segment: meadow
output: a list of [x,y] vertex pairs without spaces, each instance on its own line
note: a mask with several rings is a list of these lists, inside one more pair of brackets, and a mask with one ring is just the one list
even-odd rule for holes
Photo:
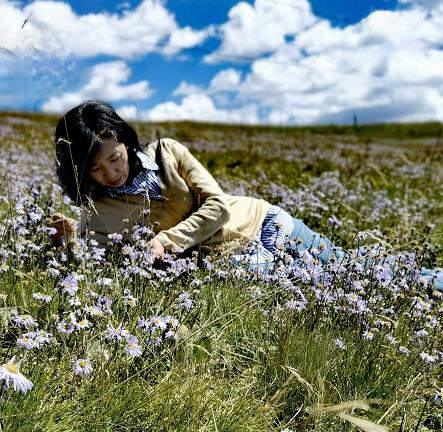
[[[443,297],[429,282],[421,277],[419,269],[443,267],[443,125],[436,123],[399,125],[288,127],[235,126],[192,123],[134,123],[143,143],[169,136],[187,145],[228,193],[261,197],[279,205],[348,251],[348,258],[323,265],[316,259],[316,250],[299,257],[283,253],[271,274],[251,271],[219,256],[168,257],[163,266],[153,265],[145,239],[151,232],[139,226],[132,244],[121,245],[114,236],[111,254],[107,255],[92,241],[78,241],[74,252],[51,244],[48,217],[57,210],[78,217],[78,210],[56,184],[53,146],[54,117],[34,114],[0,112],[0,366],[0,431],[259,431],[376,431],[443,431]],[[354,252],[363,245],[374,254],[372,261],[362,263]]]

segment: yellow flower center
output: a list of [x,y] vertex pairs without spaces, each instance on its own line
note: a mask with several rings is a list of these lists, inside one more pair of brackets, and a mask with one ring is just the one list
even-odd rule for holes
[[87,364],[86,361],[87,360],[81,360],[79,361],[79,365],[81,368],[85,368]]
[[19,370],[17,365],[13,363],[7,363],[2,366],[9,371],[9,372],[14,374],[18,374]]

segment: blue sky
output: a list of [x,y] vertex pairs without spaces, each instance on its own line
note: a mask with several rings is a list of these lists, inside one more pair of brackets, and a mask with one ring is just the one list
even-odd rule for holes
[[443,52],[443,0],[375,0],[369,1],[327,0],[138,0],[22,1],[0,0],[0,35],[0,109],[8,109],[63,112],[86,99],[94,98],[108,100],[127,118],[152,120],[183,119],[244,123],[302,124],[351,123],[355,111],[360,122],[374,122],[443,120]]

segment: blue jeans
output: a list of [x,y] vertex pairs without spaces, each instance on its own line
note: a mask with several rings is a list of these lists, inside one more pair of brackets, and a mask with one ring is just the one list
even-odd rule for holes
[[[315,256],[324,263],[328,262],[333,256],[338,260],[345,258],[346,254],[342,249],[335,246],[329,239],[310,229],[302,220],[293,217],[294,228],[289,238],[289,249],[301,252],[316,249],[321,253]],[[443,292],[443,270],[421,269],[421,276],[430,283],[433,283],[435,288]],[[365,248],[363,247],[359,249],[358,254],[360,257],[364,257],[365,253]],[[396,257],[392,256],[387,258],[385,262],[393,261]],[[374,263],[374,259],[369,258],[365,262],[368,264]]]
[[290,245],[289,248],[300,252],[308,251],[314,249],[318,250],[320,253],[316,257],[320,259],[324,263],[328,262],[333,257],[341,260],[346,255],[344,251],[332,244],[332,243],[329,239],[310,229],[302,220],[293,217],[294,228],[288,239]]

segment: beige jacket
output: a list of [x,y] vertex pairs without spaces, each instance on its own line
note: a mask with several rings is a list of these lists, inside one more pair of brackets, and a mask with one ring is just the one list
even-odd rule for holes
[[239,253],[257,234],[270,206],[268,202],[256,198],[232,196],[224,193],[211,175],[190,153],[185,146],[171,139],[163,139],[147,146],[144,152],[154,160],[160,168],[158,176],[162,194],[165,199],[161,201],[130,195],[123,195],[118,198],[105,197],[95,200],[92,206],[84,209],[80,224],[81,237],[95,238],[101,245],[106,247],[109,241],[108,234],[115,233],[124,233],[126,241],[130,238],[131,227],[136,224],[150,225],[159,240],[167,251],[180,251],[197,246],[207,246],[231,253]]

